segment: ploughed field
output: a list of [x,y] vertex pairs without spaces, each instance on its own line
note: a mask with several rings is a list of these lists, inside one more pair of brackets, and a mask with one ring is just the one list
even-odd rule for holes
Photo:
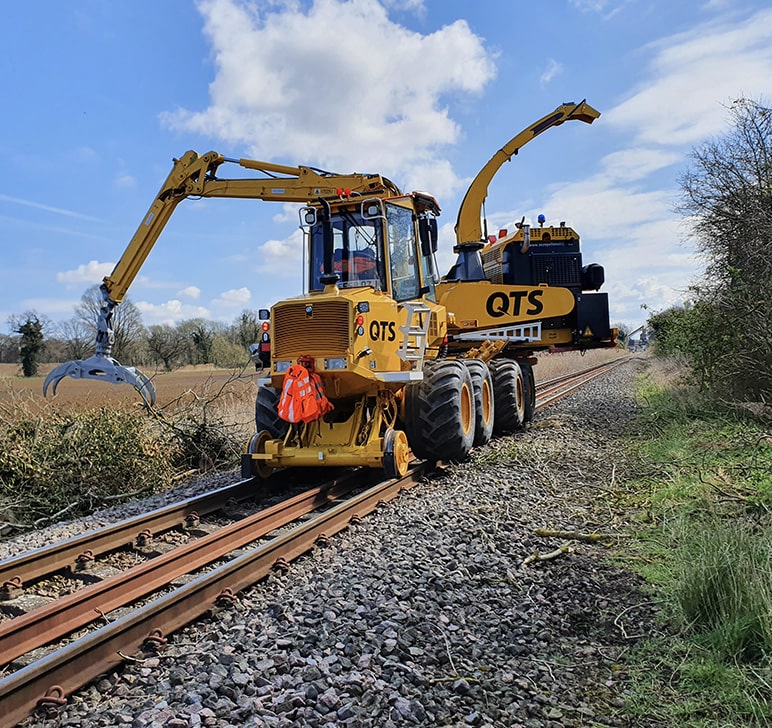
[[[65,378],[58,384],[56,397],[52,397],[50,386],[47,399],[43,399],[43,384],[46,376],[57,364],[41,365],[39,376],[24,378],[18,364],[0,364],[0,408],[17,403],[26,407],[59,405],[69,409],[87,409],[105,406],[139,406],[142,400],[130,385],[114,385],[94,380]],[[212,396],[220,394],[227,399],[235,400],[243,398],[252,401],[250,406],[253,411],[259,373],[251,367],[245,370],[220,369],[210,365],[185,367],[171,372],[155,372],[143,370],[153,380],[157,395],[157,406],[164,407],[190,392]]]
[[[22,376],[19,364],[0,364],[0,407],[7,418],[14,404],[23,405],[27,411],[30,407],[45,407],[53,404],[71,409],[83,408],[87,409],[110,405],[140,406],[140,398],[129,385],[116,386],[93,380],[77,380],[67,377],[59,383],[56,396],[52,398],[50,387],[48,400],[44,400],[42,392],[45,377],[57,364],[42,365],[38,376],[27,378]],[[162,407],[190,393],[212,397],[216,396],[224,402],[244,402],[246,410],[253,414],[258,378],[264,374],[249,367],[243,370],[220,369],[211,365],[187,366],[171,372],[153,372],[147,368],[143,370],[153,381],[157,395],[157,406]],[[601,349],[586,352],[583,357],[579,352],[540,355],[535,370],[537,381],[542,381],[626,355],[627,351],[614,349]]]

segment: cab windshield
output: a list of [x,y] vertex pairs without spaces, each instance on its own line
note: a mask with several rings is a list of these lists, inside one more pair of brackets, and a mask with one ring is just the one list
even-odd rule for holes
[[[332,220],[333,232],[333,272],[339,276],[337,284],[340,288],[370,286],[379,291],[386,290],[386,281],[383,254],[382,223],[381,219],[364,219],[358,211],[344,211],[335,214]],[[323,228],[320,220],[310,228],[310,290],[320,290],[325,287],[320,280],[323,274]]]

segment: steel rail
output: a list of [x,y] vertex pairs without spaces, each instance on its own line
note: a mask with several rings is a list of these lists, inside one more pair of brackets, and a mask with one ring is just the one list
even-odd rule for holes
[[94,557],[131,544],[142,532],[147,531],[154,535],[184,524],[190,515],[203,515],[216,511],[229,499],[244,500],[255,495],[255,480],[249,479],[157,509],[148,513],[126,519],[107,527],[86,532],[57,543],[30,551],[0,562],[0,587],[16,579],[16,586],[21,586],[35,580],[76,564],[78,557],[89,550]]
[[38,705],[63,704],[68,694],[106,671],[114,669],[144,644],[164,642],[166,635],[189,623],[207,611],[219,600],[232,601],[238,592],[260,580],[276,567],[283,566],[312,548],[318,540],[336,534],[351,522],[373,511],[380,503],[389,501],[398,496],[401,490],[413,487],[424,470],[424,465],[414,466],[406,477],[381,483],[281,535],[210,571],[141,608],[70,644],[53,654],[27,666],[0,681],[0,713],[9,725],[14,725],[25,717]]
[[238,549],[345,495],[363,484],[352,477],[344,477],[280,502],[255,514],[108,578],[84,587],[53,602],[0,624],[0,666],[7,665],[22,655],[63,637],[118,608],[150,594],[175,579],[213,562]]
[[561,383],[571,381],[590,373],[605,369],[612,368],[618,364],[629,361],[628,359],[615,359],[597,364],[590,367],[536,383],[536,390],[538,391],[553,388]]
[[563,377],[559,377],[544,383],[545,388],[540,393],[537,403],[537,409],[541,410],[598,377],[628,362],[628,359],[620,359],[594,367]]

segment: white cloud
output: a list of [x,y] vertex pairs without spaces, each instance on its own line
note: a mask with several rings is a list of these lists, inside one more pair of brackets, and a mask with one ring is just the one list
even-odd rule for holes
[[424,0],[382,0],[384,6],[398,10],[402,10],[413,11],[420,14],[424,13],[426,9],[424,4]]
[[434,196],[440,201],[449,196],[463,186],[464,182],[457,177],[450,162],[444,159],[436,159],[432,161],[420,161],[414,164],[407,160],[404,165],[403,190],[423,190]]
[[224,291],[216,298],[212,299],[211,305],[218,308],[225,308],[242,307],[248,304],[251,299],[251,293],[248,288],[243,287],[238,289],[232,289]]
[[258,247],[259,259],[257,270],[261,275],[266,275],[285,278],[295,277],[299,281],[302,274],[303,248],[303,232],[298,228],[289,237],[282,240],[276,239],[269,240]]
[[582,12],[593,12],[602,15],[604,20],[608,20],[622,10],[631,0],[570,0],[570,4]]
[[694,144],[725,130],[727,121],[726,105],[740,95],[755,97],[769,95],[772,90],[772,10],[761,10],[742,22],[717,20],[699,25],[688,32],[670,36],[650,46],[654,56],[649,66],[650,78],[639,86],[630,97],[604,115],[605,122],[635,135],[638,144],[681,145]]
[[436,259],[439,273],[443,275],[447,273],[456,260],[457,256],[453,251],[453,248],[456,243],[455,228],[455,222],[440,225],[438,232],[438,250],[436,255]]
[[[80,302],[79,298],[74,300],[70,299],[44,298],[26,298],[18,302],[18,310],[12,314],[17,314],[22,311],[32,311],[45,312],[46,316],[57,319],[62,318],[67,318],[73,315],[75,306]],[[12,313],[10,312],[6,313],[0,312],[0,318],[7,319]]]
[[0,202],[5,202],[30,207],[58,215],[87,221],[100,222],[99,218],[85,215],[69,210],[48,205],[25,199],[9,196],[4,194],[0,194]]
[[177,295],[183,298],[188,298],[194,300],[198,300],[202,291],[198,287],[194,286],[189,286],[184,288],[177,292]]
[[[669,36],[645,49],[653,53],[646,78],[624,102],[604,114],[603,122],[630,136],[630,145],[606,156],[601,162],[598,174],[580,183],[555,185],[547,207],[555,210],[582,234],[584,261],[597,260],[604,266],[613,318],[642,324],[648,314],[639,307],[643,304],[656,311],[683,300],[689,284],[701,277],[703,264],[689,243],[685,242],[684,221],[673,212],[680,190],[655,187],[647,177],[685,159],[688,148],[724,131],[728,120],[725,105],[740,95],[758,98],[772,93],[772,10],[761,10],[742,22],[730,16],[698,25],[688,32]],[[709,9],[717,9],[720,5],[713,3]]]
[[61,283],[70,284],[84,284],[92,285],[99,282],[113,271],[115,264],[110,262],[103,263],[93,260],[81,265],[76,268],[77,269],[56,273],[56,280]]
[[657,171],[684,160],[682,153],[667,150],[638,147],[634,147],[613,152],[602,159],[601,165],[605,173],[612,179],[622,182],[630,182],[642,179]]
[[140,301],[135,304],[142,315],[144,325],[164,324],[173,325],[181,321],[193,318],[210,318],[210,311],[204,307],[185,304],[178,300],[174,299],[160,304],[153,304],[146,301]]
[[290,222],[298,223],[299,219],[299,215],[298,210],[300,209],[301,205],[294,203],[282,203],[280,209],[281,210],[272,216],[272,221],[277,224],[282,224]]
[[547,67],[540,76],[540,85],[543,87],[549,83],[554,78],[563,71],[563,66],[551,57],[548,61]]
[[92,147],[80,147],[74,150],[73,156],[79,164],[91,164],[99,160],[99,155]]
[[[425,36],[391,22],[383,5],[373,0],[315,0],[307,10],[292,0],[265,5],[245,0],[200,0],[198,7],[205,20],[205,31],[212,45],[217,75],[210,86],[210,106],[202,111],[179,110],[161,115],[164,122],[172,128],[218,136],[233,145],[246,145],[249,153],[259,159],[289,157],[294,163],[318,165],[335,171],[383,172],[399,184],[402,175],[431,180],[430,173],[418,174],[419,166],[436,167],[445,147],[459,140],[459,127],[450,116],[448,102],[456,95],[479,94],[495,73],[492,57],[465,21],[459,20]],[[420,8],[420,3],[403,1],[400,5]],[[367,72],[363,74],[362,59],[367,59]]]
[[130,175],[121,175],[116,177],[114,181],[114,186],[118,189],[134,189],[137,185],[137,181],[135,177]]

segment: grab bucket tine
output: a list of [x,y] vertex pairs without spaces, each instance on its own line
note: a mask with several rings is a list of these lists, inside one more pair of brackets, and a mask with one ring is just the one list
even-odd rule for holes
[[58,384],[66,377],[77,379],[91,379],[108,382],[114,384],[130,384],[141,396],[147,407],[155,403],[156,396],[154,387],[151,380],[143,373],[133,367],[120,365],[117,361],[109,357],[97,354],[85,360],[77,360],[64,363],[55,368],[45,379],[43,387],[43,395],[47,395],[48,386],[52,386],[52,393],[55,397]]

